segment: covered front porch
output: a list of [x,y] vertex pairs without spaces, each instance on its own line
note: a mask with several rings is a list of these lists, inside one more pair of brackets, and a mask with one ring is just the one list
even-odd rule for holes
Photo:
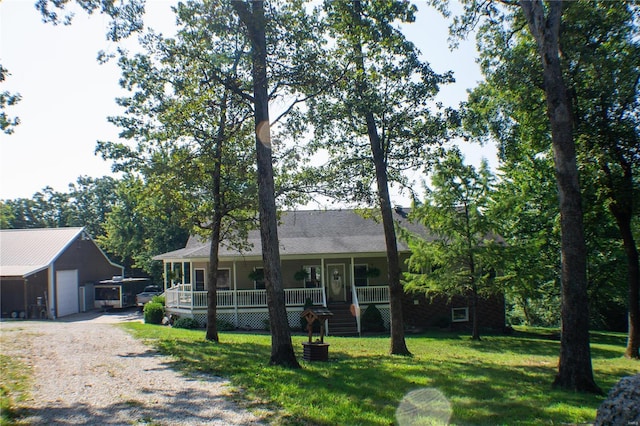
[[[323,287],[313,288],[284,288],[285,301],[289,324],[292,329],[300,328],[300,315],[309,299],[313,305],[331,308],[332,304],[348,304],[355,323],[356,331],[360,334],[360,307],[375,304],[381,311],[388,322],[389,286],[350,286],[351,294],[349,302],[343,301],[330,302],[327,298],[327,289]],[[244,290],[240,289],[228,290],[217,289],[217,313],[218,319],[226,322],[239,329],[268,329],[268,316],[267,295],[265,289]],[[165,301],[167,312],[181,316],[188,316],[197,320],[202,324],[206,324],[207,314],[207,291],[193,290],[192,284],[177,284],[165,290]],[[330,333],[331,324],[327,327]]]
[[[360,307],[375,304],[389,324],[389,295],[387,283],[386,258],[376,252],[357,256],[331,255],[309,255],[283,256],[281,266],[286,309],[290,326],[293,330],[301,328],[300,314],[304,311],[305,304],[326,307],[337,313],[327,328],[335,330],[346,328],[350,334],[360,333]],[[227,326],[239,329],[268,329],[268,309],[262,260],[260,256],[250,256],[220,259],[217,275],[211,278],[207,272],[209,265],[208,258],[194,257],[190,259],[170,258],[163,258],[165,271],[165,301],[168,314],[191,317],[204,325],[207,320],[207,295],[210,288],[215,285],[217,296],[217,318]]]

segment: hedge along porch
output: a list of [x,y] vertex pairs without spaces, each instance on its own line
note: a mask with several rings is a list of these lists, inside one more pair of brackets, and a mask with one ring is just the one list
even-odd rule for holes
[[[282,276],[289,322],[291,328],[300,328],[300,315],[304,310],[307,299],[315,305],[326,307],[335,314],[329,322],[327,332],[334,335],[357,335],[361,332],[360,315],[369,305],[375,305],[381,313],[387,329],[389,325],[389,300],[387,277],[386,247],[381,223],[363,217],[354,210],[282,211],[278,230],[280,245]],[[259,230],[249,231],[248,242],[250,248],[242,252],[221,244],[219,255],[219,270],[217,280],[217,318],[243,329],[267,329],[268,315],[266,294],[262,272],[262,257]],[[192,235],[185,248],[157,256],[153,259],[164,261],[165,292],[167,313],[191,317],[204,324],[207,317],[207,290],[212,283],[207,282],[210,243]],[[412,314],[408,319],[411,325],[427,325],[431,320],[429,303],[422,298],[406,295],[405,304]],[[426,235],[425,229],[407,221],[407,211],[396,207],[394,219],[402,226]],[[410,253],[404,242],[398,241],[402,268]],[[459,309],[468,307],[464,302],[455,302],[464,306],[447,306],[443,309]],[[501,311],[504,319],[504,305],[495,307]]]

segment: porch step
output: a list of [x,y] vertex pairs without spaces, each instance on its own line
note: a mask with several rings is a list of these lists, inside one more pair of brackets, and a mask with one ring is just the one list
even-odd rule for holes
[[351,313],[351,305],[347,303],[329,303],[327,308],[334,314],[329,320],[329,334],[335,336],[358,336],[357,325],[356,319]]

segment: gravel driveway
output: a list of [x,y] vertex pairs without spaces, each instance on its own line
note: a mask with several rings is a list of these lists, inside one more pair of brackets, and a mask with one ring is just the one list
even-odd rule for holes
[[227,381],[214,377],[187,377],[171,369],[171,359],[142,344],[113,324],[122,321],[141,321],[141,314],[129,311],[112,314],[80,314],[57,321],[6,321],[1,323],[1,350],[3,354],[14,355],[33,368],[34,385],[28,405],[30,416],[24,421],[29,424],[88,425],[121,425],[142,424],[165,425],[233,425],[261,424],[259,418],[230,401]]

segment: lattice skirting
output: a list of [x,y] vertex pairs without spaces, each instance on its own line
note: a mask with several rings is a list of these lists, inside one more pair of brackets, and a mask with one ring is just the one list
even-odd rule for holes
[[[254,310],[239,312],[217,311],[217,317],[219,321],[224,321],[234,325],[237,329],[258,330],[264,330],[268,329],[268,311],[265,309],[258,309]],[[189,317],[194,319],[199,322],[201,326],[206,326],[207,316],[206,311],[198,311],[176,310],[168,308],[166,314],[174,314],[180,317]],[[295,330],[299,329],[301,325],[300,320],[300,315],[303,311],[302,308],[294,309],[287,310],[287,317],[290,328]]]
[[[383,319],[385,328],[388,330],[390,329],[390,310],[389,305],[375,305],[378,310],[379,310],[381,315]],[[361,306],[361,313],[364,312],[365,307],[367,306],[363,306],[362,308]]]
[[[254,310],[241,312],[227,311],[218,311],[217,316],[218,320],[224,321],[234,325],[237,329],[258,330],[264,330],[268,329],[268,311],[265,309],[258,309]],[[174,310],[167,308],[167,315],[172,313],[182,317],[188,317],[193,318],[199,322],[203,327],[206,323],[207,315],[206,311],[200,311]],[[292,330],[296,330],[300,329],[300,315],[303,311],[302,308],[294,309],[287,310],[288,323]],[[390,309],[388,305],[376,305],[381,314],[386,328],[390,330]]]

